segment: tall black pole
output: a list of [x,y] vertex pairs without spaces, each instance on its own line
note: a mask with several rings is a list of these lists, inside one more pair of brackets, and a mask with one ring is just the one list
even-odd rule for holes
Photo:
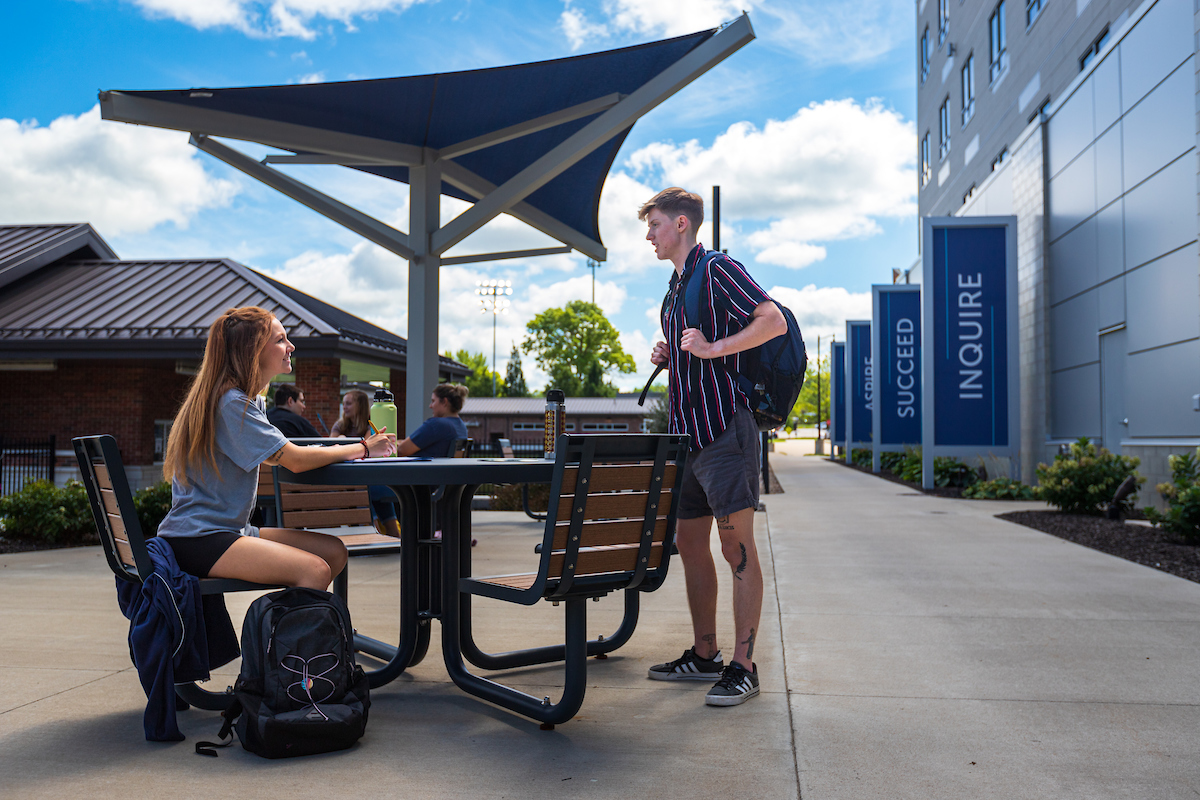
[[712,249],[719,252],[721,250],[720,243],[720,186],[713,186],[713,245]]

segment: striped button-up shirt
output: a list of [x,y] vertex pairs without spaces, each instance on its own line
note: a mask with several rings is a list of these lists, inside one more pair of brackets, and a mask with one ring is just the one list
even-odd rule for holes
[[[710,259],[704,272],[691,277],[707,251],[699,243],[688,256],[682,276],[673,270],[669,290],[662,309],[662,326],[669,348],[669,429],[671,433],[690,433],[692,451],[699,450],[711,443],[726,429],[734,414],[737,402],[749,409],[749,400],[731,376],[739,370],[739,354],[713,359],[702,359],[678,348],[684,328],[695,327],[701,330],[708,341],[713,342],[737,333],[748,325],[756,306],[771,299],[738,262],[722,254]],[[689,279],[701,281],[699,320],[685,319],[684,287]]]

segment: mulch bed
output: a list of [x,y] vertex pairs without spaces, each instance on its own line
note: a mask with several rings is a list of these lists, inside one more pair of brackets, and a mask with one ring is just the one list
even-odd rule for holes
[[1062,513],[1057,511],[1044,510],[1040,511],[1017,511],[996,515],[1001,519],[1021,524],[1075,543],[1166,572],[1191,581],[1200,582],[1200,547],[1183,543],[1175,536],[1151,527],[1098,517]]
[[57,543],[11,540],[0,538],[0,555],[7,554],[73,547],[95,546],[101,544],[98,538],[89,541],[65,543]]

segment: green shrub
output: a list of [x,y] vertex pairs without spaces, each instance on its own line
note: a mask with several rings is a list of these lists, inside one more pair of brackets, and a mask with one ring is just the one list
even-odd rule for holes
[[1172,481],[1160,484],[1156,487],[1168,505],[1168,511],[1164,514],[1153,507],[1146,507],[1144,511],[1148,519],[1164,530],[1177,534],[1190,544],[1200,544],[1200,448],[1197,448],[1196,455],[1171,455],[1169,461],[1172,471]]
[[171,487],[169,483],[162,481],[157,484],[138,491],[134,493],[134,505],[144,536],[155,536],[159,525],[170,509],[172,500]]
[[904,456],[897,474],[902,480],[914,483],[920,484],[922,480],[923,470],[923,458],[921,448],[913,448],[904,452]]
[[851,456],[851,460],[854,465],[863,468],[869,469],[873,467],[873,455],[871,449],[859,448],[852,451]]
[[963,498],[978,499],[1025,500],[1035,500],[1033,488],[1013,479],[1005,477],[1001,477],[990,481],[981,481],[964,489],[962,494]]
[[58,544],[76,543],[95,538],[95,529],[85,488],[79,481],[70,481],[61,489],[46,480],[29,480],[19,492],[0,498],[0,518],[3,522],[3,534],[9,539]]
[[884,452],[880,454],[881,465],[881,469],[898,474],[902,468],[906,457],[906,452]]
[[[1052,465],[1039,464],[1036,470],[1039,485],[1035,490],[1036,496],[1066,513],[1099,515],[1103,513],[1118,487],[1128,477],[1136,474],[1136,468],[1140,463],[1139,458],[1114,455],[1105,448],[1098,448],[1085,436],[1070,446],[1069,453],[1057,455]],[[1121,502],[1118,506],[1124,515],[1133,511],[1135,492]],[[1138,484],[1144,482],[1144,478],[1138,477]]]
[[965,489],[971,486],[979,480],[978,474],[975,470],[951,457],[934,457],[934,485],[940,488],[952,487]]

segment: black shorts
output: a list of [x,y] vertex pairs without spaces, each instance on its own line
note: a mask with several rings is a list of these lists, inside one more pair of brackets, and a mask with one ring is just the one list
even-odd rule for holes
[[211,569],[230,547],[241,537],[240,533],[224,531],[196,537],[164,536],[174,552],[177,563],[182,571],[200,578],[207,578]]

